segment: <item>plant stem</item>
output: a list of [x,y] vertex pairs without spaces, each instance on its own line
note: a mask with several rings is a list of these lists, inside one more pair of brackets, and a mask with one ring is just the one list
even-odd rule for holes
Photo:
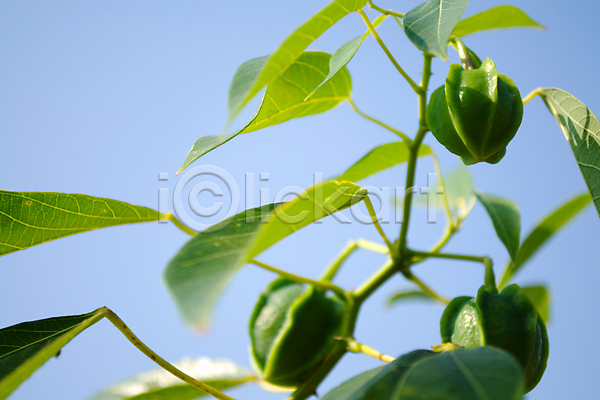
[[389,10],[385,10],[377,6],[370,0],[368,1],[369,5],[369,8],[374,9],[382,13],[382,14],[396,16],[394,17],[404,18],[404,14],[399,13]]
[[249,262],[262,268],[268,270],[277,274],[280,276],[301,284],[308,284],[322,290],[330,290],[338,294],[344,298],[346,298],[349,296],[347,292],[338,286],[326,281],[320,281],[314,280],[290,273],[286,271],[276,268],[264,263],[254,259],[250,259]]
[[[343,333],[343,337],[352,337],[359,310],[363,302],[375,291],[398,271],[421,288],[425,292],[434,298],[445,303],[448,302],[409,272],[409,258],[406,254],[406,238],[411,207],[412,193],[408,193],[405,197],[402,226],[399,240],[398,257],[389,261],[355,291],[349,295],[348,304],[351,304],[348,319]],[[419,96],[419,127],[415,139],[411,142],[407,173],[406,188],[413,188],[417,160],[421,143],[428,130],[426,122],[427,93],[431,72],[431,65],[432,55],[424,54],[424,66],[421,85],[419,86],[405,73],[393,57],[375,30],[363,10],[358,10],[370,31],[394,65]],[[303,400],[315,393],[317,387],[346,352],[346,348],[341,344],[334,348],[328,357],[306,382],[293,393],[289,400]],[[451,236],[453,229],[449,228],[447,235],[439,245],[440,249]]]
[[366,299],[370,295],[386,281],[392,276],[394,275],[397,270],[394,262],[390,260],[356,290],[351,294],[354,298],[355,304],[361,305]]
[[409,255],[420,257],[421,259],[425,259],[430,257],[433,258],[440,258],[460,260],[470,261],[482,263],[485,263],[485,260],[489,260],[489,257],[483,256],[474,256],[458,254],[452,254],[432,252],[423,252],[408,250]]
[[362,353],[387,363],[393,362],[396,358],[386,355],[366,345],[356,342],[353,338],[336,337],[336,339],[344,341],[346,345],[347,350],[353,353]]
[[114,312],[107,308],[106,309],[106,318],[118,329],[123,333],[130,342],[144,354],[161,367],[186,383],[220,400],[236,400],[229,396],[228,396],[216,389],[199,381],[184,373],[158,355],[143,343]]
[[372,221],[383,240],[387,246],[393,259],[397,261],[399,259],[399,255],[398,251],[394,246],[388,239],[379,222],[372,204],[372,203],[367,195],[363,200],[367,208]]
[[389,50],[380,37],[368,18],[365,12],[361,9],[357,11],[360,14],[372,35],[377,41],[399,73],[404,77],[411,87],[415,93],[419,94],[422,90],[422,88],[414,82],[410,76],[402,69]]
[[447,305],[449,302],[448,300],[444,298],[439,295],[423,282],[409,271],[410,272],[408,272],[404,274],[409,280],[417,285],[422,291],[426,293],[433,298]]
[[370,116],[359,110],[354,101],[350,98],[347,98],[348,101],[352,107],[358,114],[367,119],[377,124],[401,137],[406,144],[410,147],[411,139],[407,135],[400,131]]
[[474,69],[475,67],[474,63],[470,56],[468,49],[459,37],[452,35],[449,40],[450,42],[457,51],[462,62],[464,69]]
[[381,254],[389,254],[389,248],[385,246],[363,239],[358,240],[351,240],[343,249],[340,254],[326,269],[320,280],[321,281],[331,281],[336,274],[346,258],[358,248],[372,251]]
[[483,263],[485,267],[485,283],[489,292],[492,293],[498,293],[495,281],[495,275],[493,269],[493,262],[488,256],[474,256],[458,254],[449,254],[429,252],[421,252],[409,250],[409,255],[419,257],[419,262],[427,258],[438,258],[460,260]]
[[338,257],[327,267],[320,280],[320,281],[329,282],[332,280],[338,271],[342,264],[350,254],[354,252],[358,247],[358,243],[352,240],[346,245]]
[[419,128],[413,141],[413,145],[410,149],[405,187],[406,189],[404,201],[404,205],[402,222],[399,240],[399,251],[401,255],[404,255],[406,248],[406,241],[408,230],[412,200],[414,182],[419,148],[423,140],[425,135],[428,131],[426,120],[427,92],[430,76],[431,78],[431,64],[432,56],[426,53],[424,53],[424,61],[423,74],[420,89],[417,93],[419,97]]
[[540,87],[531,92],[522,100],[523,104],[526,104],[531,100],[537,95],[538,95],[542,96]]
[[166,219],[170,221],[176,225],[179,229],[188,234],[192,236],[196,235],[198,233],[197,232],[190,229],[181,223],[172,213],[168,213],[167,215],[166,213]]

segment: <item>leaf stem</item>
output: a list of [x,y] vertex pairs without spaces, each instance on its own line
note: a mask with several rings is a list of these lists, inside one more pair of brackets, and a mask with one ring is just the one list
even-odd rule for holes
[[368,18],[365,12],[361,9],[357,11],[360,14],[372,35],[377,41],[399,73],[404,77],[411,87],[415,93],[419,94],[422,90],[422,88],[414,82],[414,80],[402,69],[380,37]]
[[449,304],[449,300],[446,299],[437,294],[437,293],[428,286],[413,274],[412,272],[408,271],[408,272],[404,274],[407,278],[409,280],[417,285],[422,291],[426,293],[433,298],[445,304]]
[[397,261],[399,258],[399,254],[398,250],[394,246],[388,239],[380,224],[371,201],[367,195],[363,200],[366,206],[372,221],[383,240],[385,244],[386,244],[393,259]]
[[397,269],[395,264],[391,259],[357,289],[352,293],[355,303],[359,305],[363,303],[366,299],[386,281],[392,276],[396,273]]
[[460,260],[471,261],[475,262],[484,263],[486,259],[489,260],[489,257],[483,256],[474,256],[458,254],[453,254],[433,252],[423,252],[408,250],[408,253],[412,256],[416,256],[421,258],[419,259],[434,258],[440,258]]
[[542,96],[541,89],[542,88],[538,88],[529,93],[522,101],[524,105],[528,103],[530,101],[537,95],[538,95]]
[[401,229],[399,239],[399,251],[401,255],[404,255],[406,248],[406,241],[408,230],[412,200],[414,182],[419,148],[424,138],[425,134],[429,131],[426,120],[427,94],[428,87],[431,74],[431,61],[433,56],[424,52],[424,62],[422,79],[420,89],[417,93],[419,97],[419,128],[413,141],[413,145],[410,149],[405,188],[406,188]]
[[118,329],[123,333],[130,342],[144,354],[161,367],[186,383],[220,400],[235,400],[235,399],[208,385],[189,376],[178,369],[158,355],[143,343],[113,311],[107,308],[106,309],[106,318]]
[[457,51],[462,62],[464,69],[474,69],[475,67],[474,63],[470,56],[468,49],[459,37],[451,35],[449,41]]
[[363,117],[371,121],[392,132],[401,137],[409,148],[412,140],[404,133],[370,116],[361,111],[356,105],[354,101],[349,97],[347,100],[355,111],[356,112]]
[[387,363],[393,362],[396,358],[386,355],[364,344],[356,342],[353,338],[336,337],[335,339],[345,342],[347,350],[353,353],[362,353]]
[[254,259],[252,259],[248,262],[267,270],[275,273],[280,276],[301,284],[308,284],[322,290],[330,290],[338,294],[344,298],[348,298],[349,296],[348,292],[347,292],[338,286],[326,281],[319,281],[297,275],[288,272],[274,267]]
[[178,228],[189,235],[193,236],[197,234],[197,232],[190,229],[181,223],[172,213],[168,213],[165,218],[175,224]]
[[419,262],[427,258],[438,258],[460,260],[476,262],[482,263],[485,267],[485,283],[490,293],[497,293],[497,288],[495,282],[495,275],[493,269],[493,263],[490,257],[484,256],[475,256],[459,254],[436,253],[430,252],[421,252],[409,250],[409,255],[419,257]]
[[379,7],[374,4],[373,3],[371,0],[368,1],[369,5],[369,8],[374,9],[380,12],[385,15],[391,15],[395,17],[404,18],[404,14],[399,13],[391,10],[386,10]]
[[372,251],[381,254],[389,254],[389,247],[381,245],[377,243],[371,242],[365,239],[360,239],[358,240],[351,240],[342,250],[340,254],[326,269],[320,280],[328,282],[332,280],[347,257],[359,248]]

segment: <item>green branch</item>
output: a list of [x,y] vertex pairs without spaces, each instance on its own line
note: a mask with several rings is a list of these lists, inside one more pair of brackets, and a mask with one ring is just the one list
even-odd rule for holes
[[449,41],[457,51],[462,62],[464,69],[475,69],[475,65],[473,61],[470,56],[468,48],[466,46],[459,37],[452,35],[449,40]]
[[365,12],[362,9],[357,11],[362,17],[370,32],[377,41],[399,73],[404,77],[411,87],[415,93],[419,94],[422,90],[420,86],[416,84],[412,78],[402,69],[389,50],[380,37],[368,18]]
[[342,250],[340,254],[326,269],[320,281],[331,281],[334,277],[343,263],[356,249],[360,248],[381,254],[389,254],[389,248],[385,246],[363,239],[358,240],[351,240]]
[[379,222],[372,204],[372,203],[367,195],[363,200],[367,208],[372,221],[378,231],[384,242],[387,246],[393,259],[397,261],[399,259],[399,255],[398,251],[394,246],[388,239]]
[[410,148],[411,139],[404,133],[366,114],[359,109],[358,108],[355,103],[351,98],[347,98],[348,101],[352,107],[358,114],[367,119],[394,133],[403,139],[403,140]]
[[179,229],[188,234],[192,236],[196,235],[198,233],[190,229],[181,223],[172,213],[168,213],[167,215],[166,213],[166,219],[174,223]]
[[105,307],[106,318],[118,329],[123,333],[130,342],[144,354],[161,367],[186,383],[220,400],[235,400],[235,399],[204,383],[195,379],[184,373],[162,358],[143,343],[113,311]]
[[475,256],[459,254],[453,254],[426,252],[421,252],[408,250],[408,254],[412,257],[419,257],[419,261],[429,258],[438,258],[447,259],[468,261],[482,263],[485,267],[485,283],[489,292],[492,293],[497,293],[497,288],[495,282],[495,275],[493,269],[493,263],[490,257],[484,256]]
[[387,363],[390,363],[396,359],[396,358],[386,355],[374,349],[369,346],[356,342],[354,339],[350,338],[339,337],[335,337],[335,339],[345,342],[347,350],[353,353],[362,353]]
[[426,53],[424,55],[424,63],[422,80],[419,92],[417,92],[419,97],[419,128],[413,142],[409,155],[405,188],[406,188],[401,229],[399,239],[399,251],[401,255],[404,255],[406,248],[406,243],[412,203],[414,181],[415,177],[419,148],[424,138],[425,134],[429,131],[426,120],[427,93],[429,82],[431,75],[431,64],[432,56]]
[[439,295],[427,285],[409,271],[409,272],[403,274],[407,277],[407,279],[416,284],[423,292],[427,294],[434,299],[438,301],[447,305],[449,304],[449,300],[444,298]]
[[373,3],[371,0],[368,1],[369,5],[369,8],[374,9],[380,12],[385,15],[391,15],[395,17],[404,18],[404,14],[398,13],[391,10],[386,10],[379,7],[374,4]]
[[319,281],[293,274],[283,270],[276,268],[264,263],[254,259],[248,261],[248,262],[264,269],[275,273],[282,277],[286,278],[297,283],[304,284],[308,284],[316,288],[324,290],[330,290],[338,294],[344,298],[348,298],[349,296],[348,292],[347,292],[338,286],[326,281]]
[[538,95],[542,96],[541,89],[539,88],[537,89],[536,89],[530,93],[522,100],[523,104],[526,104],[531,100],[537,95]]

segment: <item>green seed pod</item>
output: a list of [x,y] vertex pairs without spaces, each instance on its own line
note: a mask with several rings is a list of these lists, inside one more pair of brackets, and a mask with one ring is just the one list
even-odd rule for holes
[[544,322],[537,312],[534,306],[517,284],[506,286],[499,294],[490,293],[483,285],[479,290],[476,298],[463,296],[453,299],[443,313],[440,324],[443,344],[449,342],[467,348],[483,346],[495,346],[513,354],[524,368],[528,391],[532,390],[540,380],[545,370],[549,352],[549,342]]
[[500,161],[506,153],[506,147],[516,134],[522,120],[523,106],[519,91],[511,78],[498,74],[494,62],[488,58],[477,69],[465,69],[460,65],[452,63],[445,83],[433,92],[426,113],[428,127],[439,142],[451,152],[461,157],[462,161],[468,165],[483,161],[494,164]]
[[336,343],[334,337],[341,334],[346,310],[345,303],[336,297],[327,297],[323,291],[282,278],[278,278],[269,285],[260,296],[250,320],[251,356],[253,367],[261,378],[274,385],[286,387],[297,387],[304,382],[321,363]]

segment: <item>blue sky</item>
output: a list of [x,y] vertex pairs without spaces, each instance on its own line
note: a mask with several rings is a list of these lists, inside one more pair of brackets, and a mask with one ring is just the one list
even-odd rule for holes
[[[0,2],[0,64],[1,188],[6,190],[81,193],[157,208],[158,188],[174,189],[175,173],[194,141],[201,136],[220,133],[225,125],[227,89],[236,67],[246,60],[272,52],[291,31],[328,2],[324,1],[280,2],[263,0],[256,2],[142,1]],[[212,330],[200,336],[186,329],[161,280],[165,265],[189,237],[173,226],[151,223],[106,229],[70,237],[3,257],[0,261],[0,327],[52,316],[86,313],[105,304],[119,314],[146,343],[169,361],[187,356],[227,358],[249,367],[247,321],[260,291],[274,276],[249,265],[234,279],[215,310]],[[598,372],[599,282],[598,214],[590,207],[532,261],[516,279],[518,284],[547,283],[554,293],[553,320],[549,327],[551,354],[546,375],[528,399],[591,398],[600,391]],[[559,87],[575,95],[594,111],[600,112],[597,35],[600,10],[594,1],[523,0],[515,4],[548,28],[490,31],[464,39],[480,56],[493,58],[500,73],[508,75],[525,95],[537,87]],[[395,140],[395,136],[355,114],[346,102],[327,114],[304,118],[236,138],[195,163],[225,168],[242,188],[245,174],[255,173],[257,188],[269,188],[271,195],[287,185],[311,186],[314,172],[329,177],[346,169],[374,146]],[[525,106],[524,121],[504,160],[498,165],[477,165],[470,168],[479,189],[511,198],[521,210],[524,235],[544,214],[585,187],[569,146],[539,97]],[[155,367],[107,322],[103,321],[81,335],[14,393],[11,399],[51,398],[84,399],[102,387]],[[416,302],[389,308],[385,304],[391,293],[412,287],[398,276],[380,289],[366,305],[359,318],[356,339],[393,356],[439,343],[440,306]],[[365,111],[411,134],[416,130],[416,98],[372,38],[367,39],[350,66],[354,101]],[[358,224],[347,226],[328,221],[297,233],[266,252],[261,260],[314,278],[350,239],[363,237],[379,241],[375,228]],[[462,263],[433,261],[415,267],[415,273],[447,296],[474,295],[482,280],[481,266]],[[449,245],[447,251],[492,256],[499,274],[508,258],[481,206],[476,205],[463,230]],[[422,61],[419,53],[390,18],[377,30],[408,73],[418,80]],[[350,15],[314,43],[310,49],[331,52],[366,29],[359,15]],[[355,287],[384,261],[381,257],[361,252],[352,257],[337,281],[344,287]],[[410,246],[426,249],[443,230],[441,213],[438,224],[427,224],[425,212],[416,210],[410,228]],[[321,394],[352,375],[378,365],[376,360],[350,354],[322,385]],[[367,186],[402,186],[405,171],[401,166],[365,180]],[[231,392],[232,396],[245,400],[282,398],[251,385]],[[429,135],[425,142],[437,151],[446,172],[460,163]],[[449,63],[434,59],[431,89],[443,84]],[[419,1],[381,1],[376,4],[405,13]],[[433,165],[425,160],[417,171],[417,185],[425,186]],[[466,16],[505,2],[471,1]],[[241,125],[257,104],[252,103],[230,128]],[[387,234],[397,235],[400,225],[385,225]],[[157,181],[160,172],[169,172],[169,182]],[[269,172],[269,182],[260,182],[257,175]],[[450,62],[459,61],[452,50]]]

